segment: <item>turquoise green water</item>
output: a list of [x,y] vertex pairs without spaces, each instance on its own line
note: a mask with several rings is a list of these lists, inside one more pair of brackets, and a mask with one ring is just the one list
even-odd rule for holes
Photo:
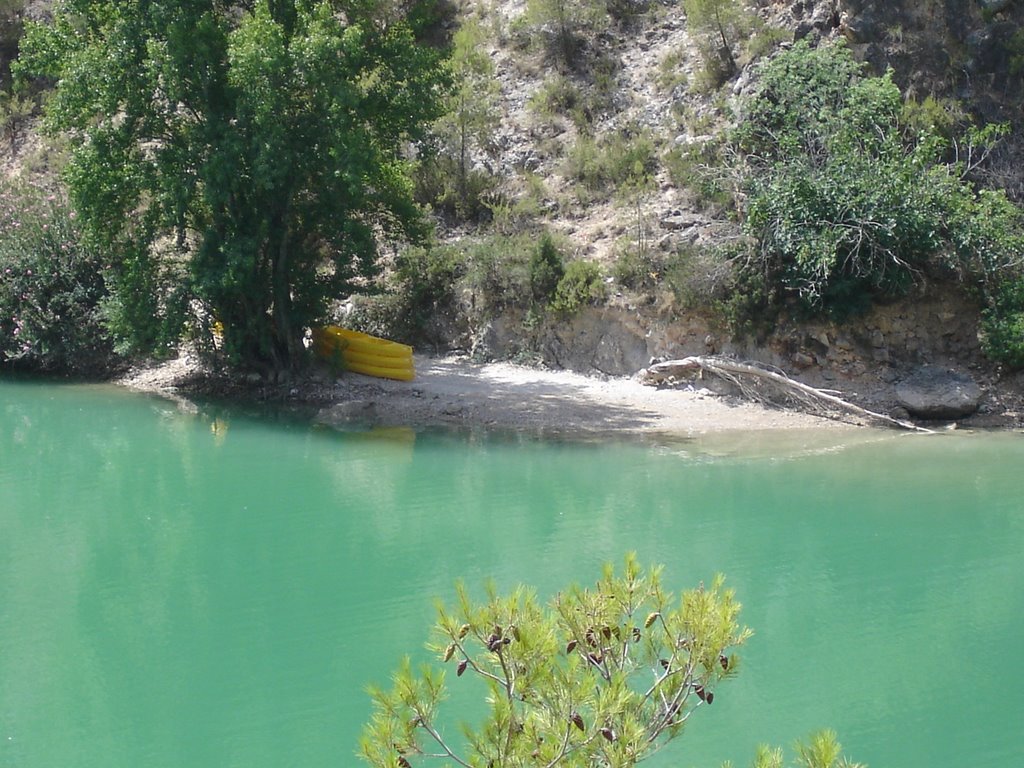
[[601,563],[635,549],[645,562],[664,562],[668,582],[683,588],[722,570],[744,604],[744,621],[754,629],[740,678],[720,688],[713,705],[698,712],[683,740],[649,764],[661,767],[747,765],[759,741],[785,744],[822,726],[835,727],[850,755],[873,766],[1003,766],[1024,764],[1024,435],[850,436],[828,449],[820,436],[742,438],[672,445],[548,443],[475,434],[337,433],[289,421],[214,408],[190,414],[165,401],[102,388],[0,382],[0,766],[11,768],[349,766],[369,707],[363,688],[385,680],[404,652],[421,653],[436,596],[448,597],[457,577],[475,585],[492,575],[501,587],[529,581],[547,596],[569,581],[594,579]]

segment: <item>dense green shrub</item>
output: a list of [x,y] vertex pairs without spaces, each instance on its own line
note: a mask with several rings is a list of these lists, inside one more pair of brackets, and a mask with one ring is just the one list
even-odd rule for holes
[[551,299],[563,273],[561,255],[551,237],[545,234],[538,245],[536,233],[523,233],[511,236],[499,235],[429,248],[409,247],[400,254],[380,294],[360,296],[346,323],[365,331],[415,344],[436,342],[430,335],[431,322],[446,314],[464,312],[478,320],[491,318],[509,309],[527,310],[536,307],[543,309]]
[[[358,295],[351,298],[346,312],[340,322],[346,327],[373,335],[407,343],[418,343],[424,329],[408,322],[406,295],[398,291],[388,291],[383,293]],[[327,361],[331,368],[337,373],[344,370],[344,362],[340,352]]]
[[703,247],[695,245],[683,245],[666,259],[663,268],[663,281],[670,288],[677,303],[683,308],[708,310],[717,308],[731,296],[735,287],[735,270],[732,250],[724,247]]
[[[114,339],[116,351],[122,354],[160,358],[173,355],[191,320],[190,305],[195,296],[185,262],[180,258],[166,257],[159,249],[150,251],[125,243],[117,251],[117,269],[106,271],[109,294],[103,302],[104,323]],[[222,358],[237,363],[240,344],[235,335],[224,339],[220,352]],[[205,324],[217,316],[204,311]]]
[[465,271],[459,253],[450,247],[425,248],[421,247],[409,247],[402,252],[397,260],[396,273],[400,283],[406,286],[410,298],[409,305],[416,314],[428,314],[436,310],[438,305],[450,299],[456,282]]
[[611,266],[610,273],[616,283],[626,288],[634,290],[645,290],[655,287],[662,275],[663,265],[658,253],[648,248],[637,248],[635,242],[631,241],[621,249]]
[[[940,134],[924,125],[916,132],[905,131],[900,121],[905,112],[902,98],[890,75],[867,78],[844,45],[828,45],[815,49],[802,41],[761,67],[757,87],[732,141],[742,158],[747,199],[744,229],[755,244],[744,269],[759,276],[766,287],[756,300],[782,304],[794,298],[807,310],[841,316],[866,308],[874,299],[900,296],[925,273],[952,272],[985,290],[1018,266],[1024,256],[1020,211],[1000,192],[977,191],[966,181],[967,167],[945,161],[946,142]],[[967,140],[985,142],[997,137],[998,130],[972,131]]]
[[430,247],[410,246],[399,253],[385,293],[362,297],[356,304],[352,315],[346,319],[347,324],[364,331],[414,344],[435,342],[427,333],[432,320],[454,308],[458,281],[466,272],[464,253],[452,246]]
[[695,85],[699,90],[707,92],[716,90],[735,74],[738,68],[736,50],[741,41],[747,38],[758,25],[759,19],[744,0],[682,0],[689,29],[696,34],[697,43],[703,65],[697,74]]
[[733,179],[724,170],[728,168],[721,142],[710,139],[689,145],[674,146],[663,154],[662,163],[668,173],[670,179],[675,186],[688,189],[701,209],[717,214],[727,210],[732,212],[735,203],[731,190]]
[[480,318],[490,318],[509,308],[525,309],[530,305],[532,294],[530,260],[536,249],[536,234],[528,232],[511,235],[498,235],[489,237],[465,247],[464,254],[466,272],[462,284],[471,301],[471,311]]
[[979,283],[983,295],[987,296],[1002,285],[1009,278],[1019,277],[1024,266],[1024,211],[1008,199],[1003,192],[983,189],[975,193],[947,178],[938,180],[946,183],[944,187],[937,182],[934,193],[945,202],[945,236],[952,251],[949,266]]
[[558,284],[550,304],[550,309],[563,314],[574,314],[586,306],[597,304],[606,298],[607,290],[600,267],[595,263],[587,261],[573,261],[566,266],[565,273]]
[[990,358],[1013,368],[1024,368],[1024,279],[1006,280],[993,291],[990,306],[983,312],[981,325],[983,350]]
[[582,109],[585,102],[585,95],[577,84],[569,77],[564,74],[556,72],[544,80],[539,87],[531,96],[528,103],[531,110],[540,117],[550,119],[557,115],[570,116],[578,109]]
[[566,266],[556,240],[548,233],[525,233],[514,236],[497,236],[432,248],[408,248],[400,255],[383,294],[362,298],[352,323],[365,330],[414,343],[432,342],[425,332],[433,320],[449,311],[463,311],[478,320],[488,319],[510,309],[529,311],[535,320],[548,309],[569,314],[604,297],[605,287],[598,266],[576,261]]
[[523,17],[531,37],[541,40],[547,55],[555,61],[570,68],[578,67],[581,62],[581,54],[587,44],[587,39],[608,25],[609,14],[605,4],[596,0],[526,0],[526,12]]
[[529,265],[529,275],[532,300],[539,306],[545,306],[550,301],[565,273],[564,261],[562,256],[549,233],[545,233],[531,255]]
[[617,88],[615,78],[619,63],[613,57],[596,54],[589,64],[586,76],[556,72],[546,78],[529,99],[529,107],[538,116],[554,124],[556,116],[570,119],[579,132],[589,135],[593,132],[595,122],[604,116],[614,113]]
[[496,176],[482,169],[465,167],[458,158],[441,152],[432,152],[421,159],[414,176],[415,188],[414,194],[417,202],[429,206],[437,214],[453,221],[481,222],[489,219],[492,214],[493,199],[498,185]]
[[623,27],[628,27],[637,23],[648,10],[651,4],[648,0],[605,0],[605,7],[610,18]]
[[570,150],[567,157],[567,172],[570,178],[578,182],[586,192],[599,197],[607,197],[619,189],[642,186],[652,175],[657,167],[657,158],[653,140],[647,133],[621,131],[599,139],[595,139],[585,135],[580,137]]
[[0,190],[0,363],[32,369],[59,372],[92,373],[105,368],[112,362],[112,340],[105,327],[101,306],[108,293],[104,277],[103,261],[98,253],[82,245],[74,215],[61,195],[27,187],[13,188],[8,186]]

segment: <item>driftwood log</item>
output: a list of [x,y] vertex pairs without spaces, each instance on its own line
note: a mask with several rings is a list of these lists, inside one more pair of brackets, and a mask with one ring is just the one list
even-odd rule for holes
[[845,400],[832,390],[818,389],[794,380],[784,374],[755,365],[713,356],[693,356],[685,358],[654,363],[640,373],[645,384],[658,385],[692,378],[699,373],[718,376],[736,386],[747,398],[763,404],[778,404],[780,396],[804,410],[827,416],[834,416],[836,411],[903,429],[927,433],[932,431],[914,424],[863,408]]

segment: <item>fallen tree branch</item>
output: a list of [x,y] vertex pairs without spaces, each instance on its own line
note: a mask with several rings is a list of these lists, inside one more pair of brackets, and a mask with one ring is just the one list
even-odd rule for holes
[[[794,380],[783,374],[750,364],[741,363],[725,358],[705,356],[692,356],[686,358],[655,363],[641,372],[643,383],[655,385],[691,378],[699,372],[713,374],[733,384],[748,398],[762,403],[769,402],[767,398],[756,390],[756,382],[768,382],[783,392],[786,396],[797,400],[806,406],[821,412],[821,406],[827,405],[872,421],[877,421],[899,428],[932,434],[933,431],[914,424],[863,408],[841,398],[832,390],[818,389]],[[744,379],[751,379],[755,384],[747,384]]]

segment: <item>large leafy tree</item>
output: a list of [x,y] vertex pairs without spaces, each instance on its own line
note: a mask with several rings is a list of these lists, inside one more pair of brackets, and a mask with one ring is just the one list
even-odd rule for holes
[[23,43],[21,72],[54,78],[57,86],[46,111],[52,129],[68,132],[75,144],[66,179],[88,236],[108,251],[114,297],[109,309],[113,326],[138,347],[150,347],[181,330],[174,310],[189,305],[223,326],[225,346],[238,363],[277,370],[294,367],[301,358],[303,329],[323,316],[327,301],[347,288],[352,278],[372,273],[382,239],[422,237],[425,225],[412,200],[402,149],[441,113],[447,78],[440,50],[419,43],[409,7],[384,0],[58,0],[52,23],[30,26]]

